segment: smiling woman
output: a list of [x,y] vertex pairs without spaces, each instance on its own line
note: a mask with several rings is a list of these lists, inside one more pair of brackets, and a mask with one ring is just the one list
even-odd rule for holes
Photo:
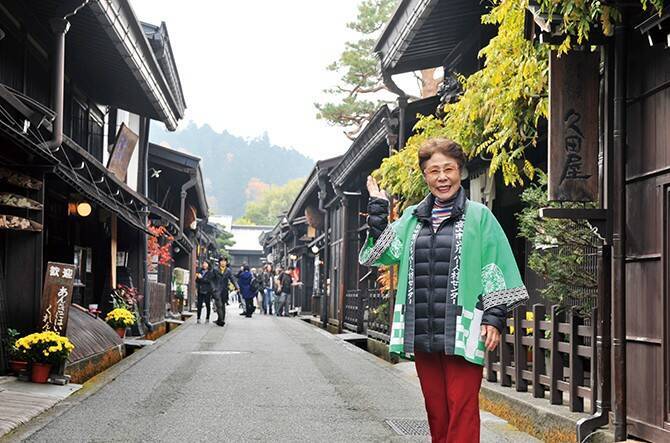
[[[486,206],[468,200],[461,185],[461,175],[466,156],[458,144],[446,138],[432,138],[423,142],[418,151],[419,165],[430,192],[421,203],[406,209],[400,219],[388,225],[389,200],[373,178],[369,177],[368,238],[358,258],[366,266],[399,265],[398,282],[390,345],[391,352],[414,358],[426,404],[433,441],[456,441],[479,441],[480,428],[478,399],[485,353],[496,349],[505,324],[507,310],[528,298],[509,244],[498,222]],[[456,417],[448,417],[447,409],[460,411]]]

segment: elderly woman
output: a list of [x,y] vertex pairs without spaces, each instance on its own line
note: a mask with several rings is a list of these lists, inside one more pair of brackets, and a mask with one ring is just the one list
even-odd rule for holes
[[461,174],[466,158],[460,146],[446,137],[426,140],[419,150],[419,164],[430,192],[421,203],[406,209],[398,221],[388,224],[389,201],[373,178],[369,177],[367,185],[370,196],[368,212],[369,237],[360,253],[360,264],[371,266],[399,264],[398,283],[391,335],[391,352],[414,358],[423,393],[433,442],[479,442],[480,428],[478,394],[480,390],[485,351],[496,349],[505,325],[507,311],[528,298],[509,244],[501,227],[487,207],[467,199],[461,184]]

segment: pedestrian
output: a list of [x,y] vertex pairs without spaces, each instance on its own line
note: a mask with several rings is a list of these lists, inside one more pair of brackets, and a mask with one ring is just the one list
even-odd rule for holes
[[289,300],[290,295],[293,281],[292,277],[292,273],[294,269],[294,266],[289,266],[286,270],[279,275],[279,298],[278,305],[276,311],[277,316],[288,316]]
[[219,263],[217,275],[217,285],[216,292],[217,296],[215,300],[217,308],[217,316],[218,316],[216,324],[220,326],[225,326],[226,307],[229,301],[229,291],[230,285],[237,288],[237,284],[233,276],[232,272],[228,266],[228,260],[224,257],[219,260]]
[[206,318],[205,322],[209,322],[211,309],[211,299],[214,291],[216,275],[210,270],[209,264],[206,260],[202,262],[202,267],[196,275],[197,299],[197,323],[201,323],[201,314],[203,303],[206,308]]
[[[236,296],[237,294],[236,300],[239,304],[240,309],[244,309],[244,302],[240,291],[237,291]],[[237,279],[238,283],[241,275],[244,271],[244,267],[243,265],[239,267],[238,271],[235,275],[236,281]]]
[[263,297],[263,313],[271,315],[273,314],[273,301],[274,293],[273,289],[274,285],[274,272],[273,268],[271,264],[266,264],[262,276],[263,286],[264,290]]
[[252,290],[254,294],[254,298],[253,300],[255,308],[261,308],[262,304],[261,302],[262,298],[262,293],[263,289],[262,278],[261,274],[258,272],[257,268],[252,268],[251,271],[253,277],[252,282]]
[[239,287],[241,296],[245,303],[244,311],[240,314],[250,319],[255,309],[253,303],[254,293],[252,288],[252,284],[253,276],[248,266],[244,265],[241,273],[239,273],[238,282]]
[[433,442],[474,442],[480,440],[480,422],[478,396],[481,385],[485,351],[495,349],[505,328],[507,311],[529,299],[507,239],[495,217],[487,207],[467,199],[461,184],[461,175],[466,157],[459,144],[445,138],[427,139],[420,147],[418,154],[419,165],[430,192],[421,203],[406,209],[398,221],[388,224],[389,200],[372,177],[368,177],[367,186],[370,197],[368,208],[368,237],[359,257],[361,264],[371,266],[399,264],[398,283],[391,335],[390,352],[414,357],[423,395]]

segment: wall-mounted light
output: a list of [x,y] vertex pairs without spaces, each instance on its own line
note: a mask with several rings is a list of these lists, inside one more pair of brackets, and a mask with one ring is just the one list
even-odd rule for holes
[[311,248],[312,253],[314,254],[318,254],[320,249],[319,248],[317,245],[313,245]]
[[91,204],[85,201],[79,202],[72,202],[68,203],[68,215],[72,216],[76,215],[82,217],[88,217],[92,212],[92,208]]

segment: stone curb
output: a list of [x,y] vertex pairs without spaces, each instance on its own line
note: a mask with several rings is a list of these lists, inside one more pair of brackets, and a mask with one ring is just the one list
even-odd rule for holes
[[21,441],[28,438],[71,409],[99,391],[109,383],[126,371],[134,366],[156,350],[163,346],[188,328],[192,322],[188,321],[181,326],[157,339],[154,344],[135,351],[133,354],[88,380],[80,390],[43,412],[26,423],[19,426],[8,433],[0,437],[0,443]]
[[[549,404],[547,399],[537,399],[527,392],[517,392],[510,388],[506,388],[484,380],[480,392],[480,408],[504,419],[517,428],[522,431],[544,441],[557,442],[577,442],[576,426],[578,419],[590,416],[584,413],[572,413],[564,406],[556,406]],[[588,442],[613,442],[613,436],[606,430],[602,430],[588,436]]]

